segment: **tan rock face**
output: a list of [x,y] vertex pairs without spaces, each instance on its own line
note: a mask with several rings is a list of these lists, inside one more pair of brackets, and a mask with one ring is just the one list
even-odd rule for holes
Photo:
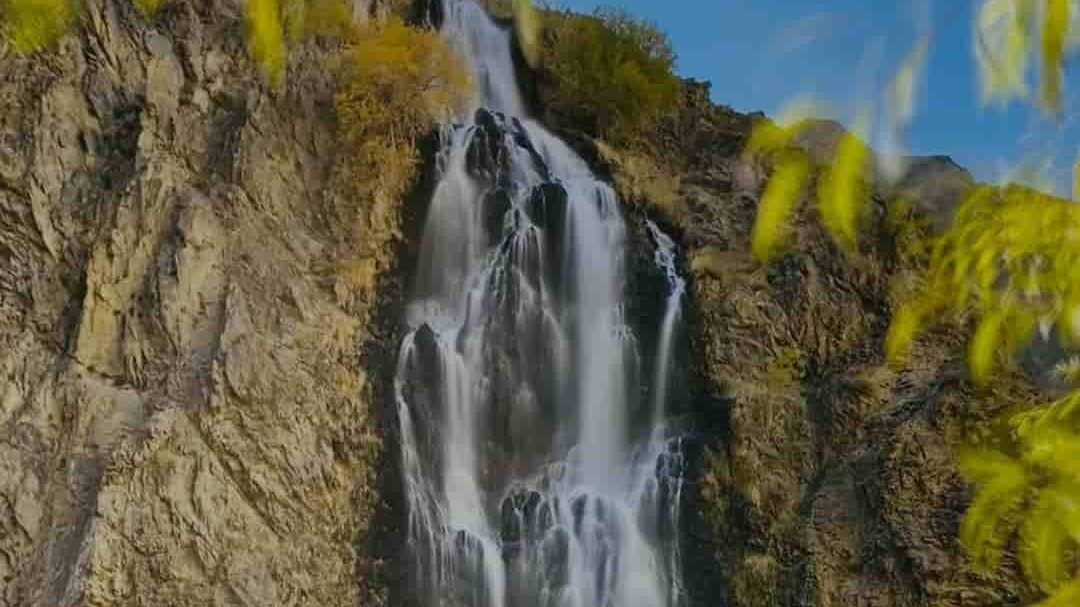
[[[55,50],[32,58],[4,56],[0,65],[0,606],[356,605],[379,597],[360,576],[371,563],[356,548],[365,538],[375,506],[374,472],[382,448],[374,432],[371,387],[359,356],[370,335],[376,283],[396,258],[399,201],[379,201],[378,213],[360,230],[328,221],[343,194],[335,190],[336,149],[331,81],[317,48],[296,49],[284,87],[272,91],[244,53],[241,4],[223,0],[169,2],[152,18],[143,17],[128,0],[87,2],[85,24]],[[369,280],[349,282],[352,293],[336,293],[334,275],[345,235],[364,239],[363,250],[376,259]],[[385,9],[360,1],[357,11],[376,14]]]

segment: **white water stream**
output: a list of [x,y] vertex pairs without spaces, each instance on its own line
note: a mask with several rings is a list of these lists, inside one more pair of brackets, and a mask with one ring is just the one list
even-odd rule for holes
[[475,107],[461,123],[446,126],[438,164],[439,180],[429,209],[407,320],[411,330],[401,345],[395,382],[409,514],[408,541],[414,558],[418,597],[427,605],[481,607],[673,607],[682,601],[677,533],[683,469],[680,442],[664,432],[672,345],[686,284],[675,267],[675,243],[651,222],[646,227],[656,247],[654,259],[670,288],[661,319],[649,402],[640,404],[640,343],[625,320],[627,230],[615,195],[569,147],[529,118],[515,80],[510,36],[471,0],[444,0],[443,33],[471,66],[476,86]]

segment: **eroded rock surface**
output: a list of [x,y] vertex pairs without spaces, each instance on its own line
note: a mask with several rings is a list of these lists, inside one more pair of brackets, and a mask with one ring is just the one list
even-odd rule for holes
[[[53,50],[28,58],[7,54],[0,61],[0,605],[7,607],[70,605],[132,606],[279,605],[342,606],[376,602],[380,593],[364,581],[372,563],[356,548],[364,539],[375,503],[372,481],[380,447],[372,422],[370,382],[360,363],[361,345],[370,339],[376,280],[391,266],[399,222],[394,201],[355,203],[338,190],[332,83],[321,51],[311,44],[293,51],[285,84],[272,90],[246,55],[241,3],[224,0],[169,1],[150,19],[125,0],[96,0],[86,3],[84,24]],[[345,247],[360,248],[366,272],[343,283],[337,269]],[[360,227],[342,220],[344,208],[359,205]],[[370,2],[358,2],[357,11],[370,12]]]

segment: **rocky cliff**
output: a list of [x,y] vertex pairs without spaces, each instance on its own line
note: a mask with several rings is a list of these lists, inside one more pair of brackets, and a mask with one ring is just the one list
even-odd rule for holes
[[[394,444],[383,445],[379,433],[387,392],[384,369],[396,346],[393,305],[403,278],[403,200],[353,200],[343,190],[326,49],[313,42],[294,51],[282,86],[271,88],[245,54],[241,3],[231,0],[175,0],[147,19],[127,0],[93,0],[81,27],[52,51],[32,57],[0,57],[0,606],[373,605],[387,601],[381,550],[369,548],[379,503],[394,505]],[[876,198],[874,219],[857,256],[845,256],[831,245],[809,210],[799,217],[791,252],[768,268],[752,262],[747,241],[767,167],[742,161],[738,154],[755,118],[712,105],[706,86],[690,82],[679,110],[661,123],[654,154],[612,149],[548,116],[617,185],[632,219],[655,218],[678,235],[693,288],[688,395],[698,467],[687,508],[687,581],[695,606],[984,607],[1019,604],[1024,590],[1009,574],[983,578],[971,570],[954,538],[970,490],[956,472],[951,451],[957,432],[1026,390],[1022,382],[1004,383],[988,393],[973,390],[956,358],[960,330],[943,329],[923,342],[906,370],[887,369],[880,349],[891,310],[922,262],[918,236],[966,179],[947,164],[928,159],[907,180],[917,210],[903,213]],[[386,9],[357,0],[359,16]],[[930,178],[948,172],[947,188]]]
[[[293,51],[284,86],[271,89],[246,54],[241,3],[228,0],[169,1],[150,19],[125,0],[87,2],[84,23],[55,49],[28,58],[5,53],[0,65],[0,606],[72,605],[349,605],[378,603],[372,563],[361,550],[377,500],[373,485],[381,450],[374,424],[364,346],[377,339],[373,318],[378,292],[397,256],[400,216],[396,201],[348,201],[339,190],[331,82],[318,44]],[[345,246],[360,250],[348,281],[342,281],[337,263]],[[359,1],[361,16],[381,7]]]
[[[798,213],[788,252],[766,268],[752,259],[749,240],[758,200],[770,167],[739,157],[755,118],[711,104],[708,85],[690,82],[680,109],[664,121],[657,136],[660,153],[645,161],[640,154],[599,148],[600,163],[607,164],[632,211],[662,219],[679,233],[693,287],[695,314],[691,329],[691,355],[699,382],[694,396],[699,464],[688,514],[688,581],[695,604],[737,607],[828,606],[888,607],[929,606],[997,606],[1022,604],[1027,590],[1009,566],[997,576],[983,576],[972,569],[956,539],[971,490],[955,468],[954,451],[962,435],[1017,399],[1031,398],[1030,386],[1021,378],[1003,378],[991,389],[977,390],[968,383],[962,357],[963,327],[949,326],[922,340],[907,367],[896,371],[885,364],[882,344],[893,309],[913,287],[926,258],[925,237],[942,224],[972,182],[969,175],[944,158],[914,158],[898,192],[876,193],[858,253],[848,256],[833,245],[809,203]],[[814,157],[822,141],[803,141]]]

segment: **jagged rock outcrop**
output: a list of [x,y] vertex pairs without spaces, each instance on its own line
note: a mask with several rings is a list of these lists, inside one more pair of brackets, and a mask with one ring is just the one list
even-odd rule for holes
[[[362,344],[371,339],[377,280],[392,266],[399,219],[395,201],[347,201],[338,184],[332,81],[317,45],[294,49],[284,86],[272,90],[245,52],[242,3],[229,0],[176,0],[148,18],[127,0],[96,0],[86,3],[84,23],[53,49],[28,58],[7,54],[0,65],[0,606],[354,605],[365,592],[370,604],[381,596],[368,574],[373,562],[359,551],[377,501],[372,485],[380,449],[372,421],[371,388],[360,359]],[[342,285],[335,268],[345,246],[362,247],[369,272]],[[341,208],[360,205],[361,229],[342,225]],[[359,13],[386,10],[379,2],[359,1]]]

